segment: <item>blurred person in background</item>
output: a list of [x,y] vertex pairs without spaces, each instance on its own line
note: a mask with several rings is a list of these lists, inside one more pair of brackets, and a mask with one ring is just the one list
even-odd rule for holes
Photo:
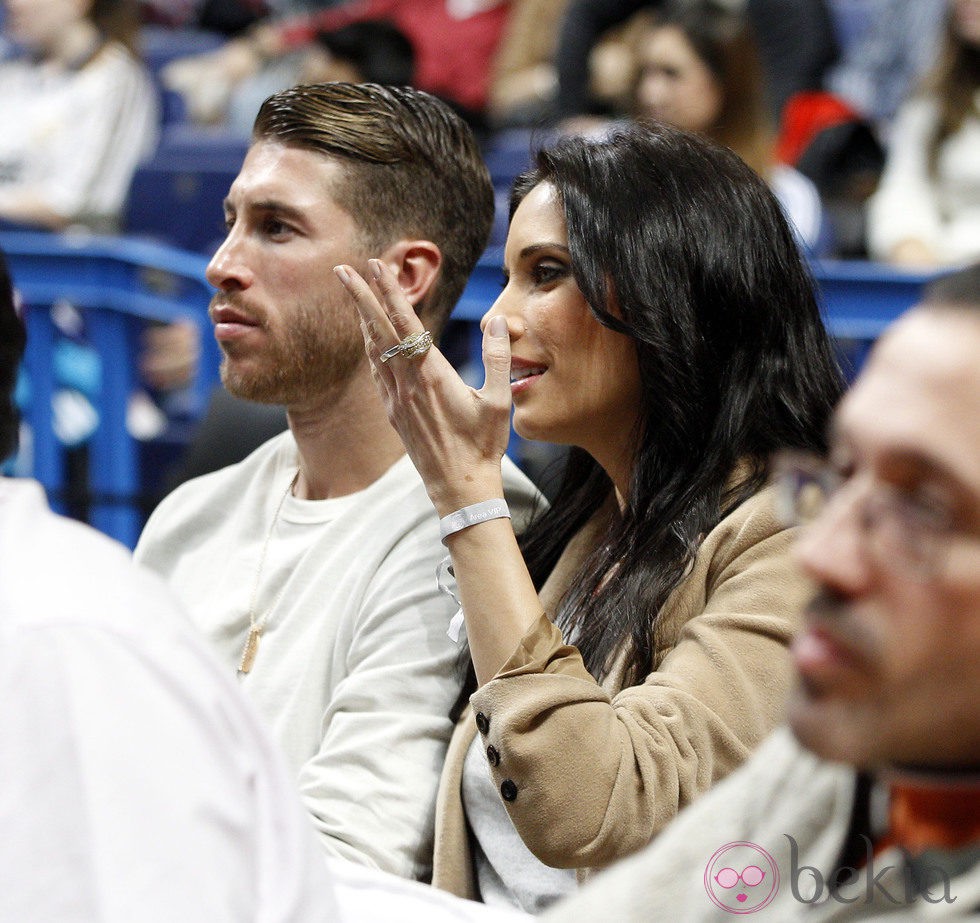
[[11,224],[58,230],[77,223],[99,231],[116,229],[136,164],[154,150],[158,131],[157,93],[134,51],[137,22],[135,0],[3,0],[6,12],[5,30],[17,50],[0,64],[0,219]]
[[873,125],[880,140],[887,139],[891,124],[899,108],[935,61],[942,35],[947,0],[829,0],[840,42],[840,57],[825,74],[825,89],[844,100]]
[[944,37],[938,58],[923,87],[901,108],[892,126],[885,169],[878,188],[868,205],[868,248],[873,257],[901,266],[924,269],[965,262],[980,257],[980,0],[949,0]]
[[193,118],[202,122],[222,122],[232,110],[247,113],[247,121],[234,124],[246,132],[259,104],[269,94],[298,83],[306,52],[318,33],[334,31],[359,21],[386,21],[401,31],[412,44],[416,64],[411,84],[446,101],[474,127],[483,128],[489,93],[492,65],[510,10],[510,0],[353,0],[322,10],[315,2],[306,14],[269,17],[216,51],[174,61],[163,71],[166,84],[184,95]]
[[729,12],[711,3],[673,3],[641,32],[637,41],[639,72],[634,99],[636,117],[657,119],[703,135],[731,149],[770,184],[802,242],[811,253],[818,253],[827,245],[821,200],[815,186],[799,172],[775,159],[776,130],[765,97],[761,64],[751,26],[743,14]]
[[[796,92],[820,87],[826,70],[836,57],[838,49],[831,16],[825,0],[719,0],[719,5],[732,12],[744,13],[752,25],[757,39],[765,77],[765,90],[772,120],[778,125],[786,101]],[[555,115],[560,120],[576,119],[592,112],[589,90],[589,54],[603,33],[644,8],[655,12],[664,8],[664,0],[571,0],[562,23],[556,58],[558,89]]]

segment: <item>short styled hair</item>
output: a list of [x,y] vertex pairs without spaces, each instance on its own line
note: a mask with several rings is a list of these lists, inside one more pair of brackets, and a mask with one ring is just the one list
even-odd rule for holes
[[0,251],[0,462],[5,459],[16,449],[19,418],[14,401],[14,392],[19,366],[25,349],[26,335],[24,324],[15,310],[13,290],[5,259]]
[[493,187],[475,138],[466,123],[445,104],[429,94],[411,88],[338,82],[294,87],[271,96],[260,108],[253,130],[253,140],[270,140],[327,155],[342,165],[347,181],[336,190],[335,200],[354,217],[367,245],[378,250],[406,237],[432,240],[443,254],[439,278],[418,309],[435,334],[442,329],[488,240],[494,212]]

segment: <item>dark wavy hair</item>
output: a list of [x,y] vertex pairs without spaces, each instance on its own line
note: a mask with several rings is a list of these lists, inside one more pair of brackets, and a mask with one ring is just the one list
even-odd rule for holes
[[[600,141],[569,137],[537,155],[535,168],[517,179],[511,198],[511,215],[530,190],[543,181],[555,187],[564,211],[574,277],[598,322],[631,337],[636,346],[643,393],[628,502],[566,595],[556,619],[567,637],[573,637],[591,673],[601,679],[607,674],[613,655],[628,644],[635,683],[653,669],[657,613],[681,580],[703,538],[729,511],[765,485],[770,454],[781,447],[823,451],[827,420],[843,389],[843,381],[816,303],[812,279],[778,203],[764,181],[733,153],[693,134],[654,123],[625,128]],[[613,485],[603,469],[582,449],[572,448],[552,506],[526,533],[521,546],[533,578],[540,587],[570,538],[608,500]],[[620,316],[609,313],[614,300]]]
[[0,461],[4,460],[16,450],[19,418],[13,398],[18,371],[26,343],[25,326],[15,310],[11,281],[4,256],[0,251]]

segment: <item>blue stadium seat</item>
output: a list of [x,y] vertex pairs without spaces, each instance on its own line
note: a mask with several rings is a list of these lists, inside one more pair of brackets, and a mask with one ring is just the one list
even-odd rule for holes
[[145,237],[180,248],[211,255],[224,236],[222,203],[241,166],[249,142],[236,134],[184,125],[166,127],[154,157],[139,167],[133,176],[122,227],[127,234]]
[[181,95],[165,87],[162,82],[161,72],[166,65],[178,58],[204,53],[217,49],[225,42],[225,38],[219,34],[206,31],[171,28],[153,25],[145,25],[139,30],[138,45],[141,57],[148,69],[159,94],[161,105],[161,121],[164,126],[181,123],[186,119],[186,107]]
[[212,292],[204,277],[205,260],[199,255],[121,238],[63,235],[40,232],[1,232],[0,240],[14,283],[23,300],[28,331],[25,367],[31,388],[27,421],[31,427],[32,474],[46,489],[56,509],[66,486],[66,450],[55,435],[52,402],[55,391],[56,349],[59,337],[50,307],[67,300],[83,316],[86,340],[98,354],[101,380],[92,397],[99,424],[88,442],[87,492],[91,498],[90,523],[133,548],[142,526],[139,445],[127,430],[127,406],[135,385],[141,331],[147,323],[192,317],[201,327],[202,354],[194,387],[198,407],[202,411],[218,378],[219,353],[206,312]]
[[140,30],[138,38],[138,46],[143,60],[154,77],[158,78],[161,70],[171,61],[179,58],[215,50],[226,41],[221,34],[200,30],[172,28],[164,26],[144,25]]

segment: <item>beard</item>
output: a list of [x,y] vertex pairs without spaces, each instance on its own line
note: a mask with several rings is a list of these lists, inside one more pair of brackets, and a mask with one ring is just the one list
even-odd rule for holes
[[299,305],[277,329],[270,325],[268,318],[262,318],[260,325],[266,336],[263,348],[259,351],[223,344],[223,357],[220,369],[222,383],[231,394],[244,399],[265,404],[295,405],[332,391],[349,381],[361,363],[366,360],[362,336],[355,318],[345,309],[321,302],[311,305]]

